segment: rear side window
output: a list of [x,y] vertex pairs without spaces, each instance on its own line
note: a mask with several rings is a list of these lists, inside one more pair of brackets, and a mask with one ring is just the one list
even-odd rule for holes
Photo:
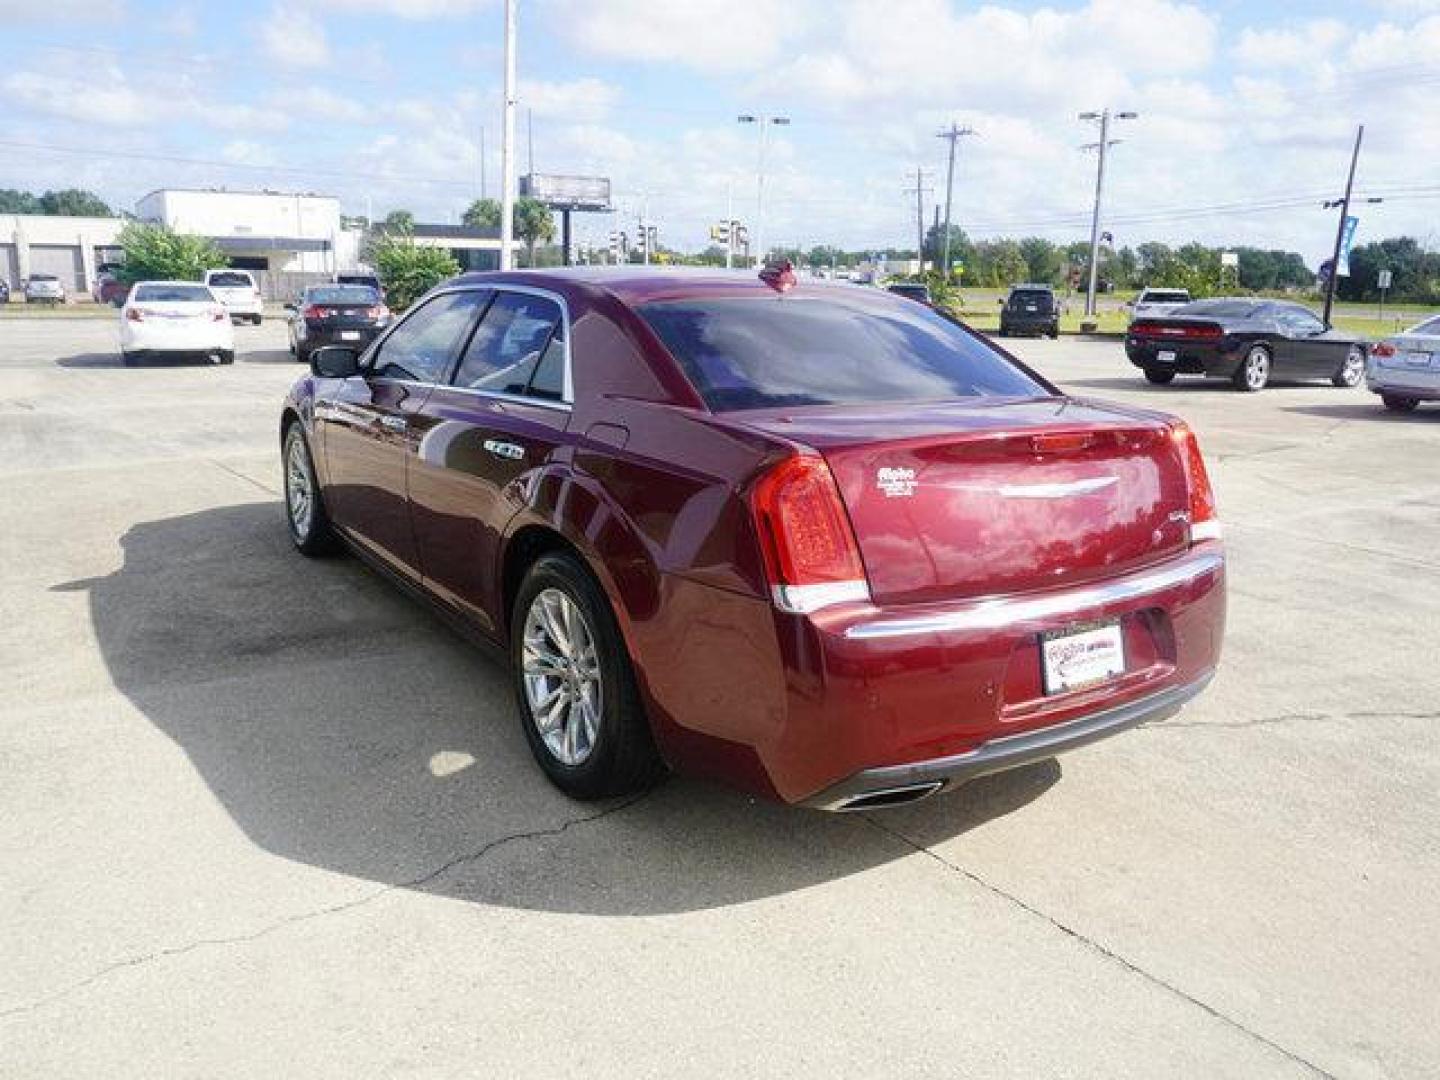
[[1404,333],[1423,336],[1440,336],[1440,318],[1433,318],[1415,326]]
[[212,273],[207,276],[207,283],[212,286],[225,288],[238,287],[253,288],[254,284],[248,274],[233,271],[227,272]]
[[[559,305],[548,297],[499,291],[472,338],[452,381],[457,387],[515,394],[531,393],[532,379],[540,387],[534,396],[560,398],[563,385],[563,317]],[[557,370],[561,386],[556,385]]]
[[1240,300],[1193,301],[1172,313],[1174,317],[1193,317],[1251,318],[1262,313],[1266,304]]
[[927,307],[890,296],[883,304],[836,298],[768,297],[670,301],[642,305],[636,310],[661,339],[712,411],[725,411],[796,405],[949,400],[978,397],[1026,397],[1046,395],[1050,392],[980,340]]
[[209,288],[203,285],[173,284],[175,285],[141,285],[135,289],[133,300],[143,302],[202,302],[213,303],[215,299]]

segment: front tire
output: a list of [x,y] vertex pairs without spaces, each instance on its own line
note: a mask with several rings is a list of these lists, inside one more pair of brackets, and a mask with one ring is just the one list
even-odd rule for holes
[[1271,354],[1267,347],[1258,344],[1250,347],[1241,363],[1234,373],[1232,380],[1237,389],[1247,392],[1257,392],[1263,389],[1268,383],[1271,367]]
[[1352,346],[1341,365],[1332,377],[1332,384],[1338,388],[1353,388],[1359,385],[1364,376],[1365,362],[1365,352],[1360,346]]
[[316,556],[330,553],[338,547],[338,540],[328,517],[308,446],[301,424],[295,420],[287,429],[283,446],[285,509],[291,539],[298,551],[307,556]]
[[1403,413],[1413,412],[1418,407],[1418,399],[1403,397],[1391,394],[1382,394],[1381,398],[1385,409],[1390,412]]
[[1172,370],[1163,369],[1151,367],[1145,367],[1144,372],[1145,377],[1151,384],[1162,385],[1169,384],[1174,380],[1176,372]]
[[542,557],[530,568],[518,592],[511,617],[511,653],[514,687],[524,733],[535,759],[552,783],[572,798],[588,800],[626,794],[647,787],[662,774],[664,766],[655,748],[621,632],[602,589],[584,566],[570,554],[554,553]]

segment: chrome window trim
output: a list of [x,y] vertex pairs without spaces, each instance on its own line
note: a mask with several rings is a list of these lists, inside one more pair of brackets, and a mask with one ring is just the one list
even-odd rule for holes
[[1176,586],[1183,585],[1223,569],[1225,561],[1220,554],[1203,553],[1178,564],[1139,573],[1126,579],[1061,591],[1053,595],[982,600],[968,606],[928,615],[896,618],[883,618],[850,626],[843,635],[848,639],[866,640],[925,634],[994,629],[1021,622],[1053,618],[1106,605],[1140,599]]
[[[564,296],[554,291],[526,284],[513,284],[506,282],[486,282],[442,287],[428,293],[422,298],[427,303],[446,295],[464,292],[483,292],[498,293],[504,291],[533,295],[553,301],[560,309],[562,317],[564,363],[562,401],[556,402],[552,400],[456,386],[446,381],[427,381],[397,379],[385,376],[373,376],[376,380],[405,385],[442,388],[459,392],[570,411],[574,402],[573,381],[572,324],[569,306]],[[395,331],[406,322],[421,305],[417,305],[396,320],[372,342],[361,358],[362,368],[368,368],[371,360]],[[454,372],[447,369],[445,376],[453,377]]]

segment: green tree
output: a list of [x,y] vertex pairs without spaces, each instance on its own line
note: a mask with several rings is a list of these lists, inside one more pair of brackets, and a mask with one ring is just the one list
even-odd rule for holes
[[[975,249],[968,237],[960,227],[952,223],[949,228],[949,257],[952,264],[959,263],[968,270],[974,258]],[[944,244],[946,232],[943,225],[932,225],[926,232],[924,246],[925,258],[932,266],[939,267],[945,256]]]
[[0,190],[0,213],[13,214],[38,214],[43,212],[38,198],[30,192],[7,188]]
[[367,262],[375,267],[386,291],[387,304],[398,311],[406,309],[434,286],[460,272],[460,266],[448,251],[441,248],[418,246],[409,230],[397,228],[383,232],[367,245],[365,256]]
[[56,216],[97,217],[107,217],[114,216],[111,208],[97,196],[90,192],[78,189],[66,189],[58,191],[46,191],[39,199],[42,214]]
[[463,214],[462,221],[467,226],[477,228],[498,228],[501,222],[501,203],[493,198],[476,199]]
[[1019,241],[1019,251],[1026,264],[1026,276],[1029,282],[1057,284],[1062,276],[1064,267],[1064,255],[1055,243],[1041,237],[1028,237]]
[[414,214],[410,210],[400,209],[394,209],[389,212],[384,219],[383,224],[387,229],[396,230],[413,231],[415,220]]
[[535,266],[535,246],[541,241],[549,241],[555,236],[555,225],[552,213],[544,204],[531,197],[521,197],[514,203],[513,226],[516,237],[526,242],[529,253],[528,265]]
[[118,242],[125,255],[118,274],[127,285],[144,280],[202,280],[206,270],[228,265],[230,259],[207,237],[175,232],[164,226],[130,222],[120,232]]

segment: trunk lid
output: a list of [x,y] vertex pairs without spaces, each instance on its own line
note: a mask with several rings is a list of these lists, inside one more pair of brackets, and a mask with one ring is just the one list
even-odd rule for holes
[[752,427],[816,448],[831,466],[853,526],[876,602],[902,604],[1010,593],[1061,586],[1115,575],[1183,550],[1188,544],[1188,488],[1182,460],[1165,417],[1067,398],[1019,401],[789,410],[745,418]]

